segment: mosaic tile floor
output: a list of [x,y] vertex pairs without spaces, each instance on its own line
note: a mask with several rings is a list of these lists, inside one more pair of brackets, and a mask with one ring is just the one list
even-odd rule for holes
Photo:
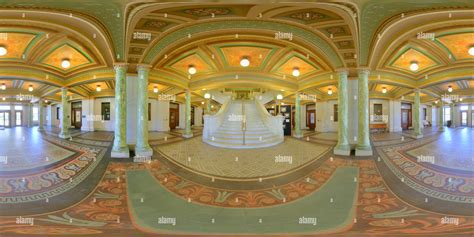
[[166,157],[193,171],[206,175],[230,178],[256,178],[277,175],[296,169],[312,161],[317,159],[330,150],[330,146],[309,143],[290,138],[287,138],[284,143],[268,148],[240,150],[220,148],[211,146],[203,142],[199,136],[182,142],[153,147],[155,151],[160,152]]
[[[375,156],[366,158],[340,157],[327,153],[306,168],[286,174],[278,178],[238,182],[210,178],[195,172],[187,172],[178,168],[165,157],[155,154],[151,163],[135,163],[130,160],[111,160],[105,168],[104,175],[89,174],[90,177],[99,177],[97,181],[85,180],[78,186],[87,189],[86,184],[92,186],[87,195],[81,195],[86,192],[68,191],[69,197],[80,196],[77,200],[60,209],[50,210],[44,203],[36,207],[22,206],[35,212],[30,215],[22,215],[22,218],[33,218],[34,224],[18,221],[19,215],[5,216],[0,210],[0,236],[66,236],[70,235],[93,236],[188,236],[186,229],[182,229],[182,223],[191,223],[189,228],[196,227],[201,235],[192,236],[219,236],[224,232],[218,229],[218,223],[237,223],[235,219],[227,219],[227,211],[241,211],[248,221],[234,226],[230,233],[248,233],[244,235],[232,234],[232,236],[260,236],[265,230],[286,236],[330,236],[323,229],[334,232],[336,236],[472,236],[474,227],[474,204],[460,200],[444,200],[424,194],[423,190],[449,194],[454,197],[474,198],[472,190],[473,173],[459,168],[453,174],[454,167],[436,167],[431,164],[419,163],[407,152],[414,149],[419,152],[425,146],[435,146],[446,143],[450,139],[460,139],[472,145],[472,130],[465,132],[461,129],[449,130],[441,136],[434,134],[417,141],[391,141],[396,143],[375,145]],[[339,203],[339,194],[348,198],[352,195],[331,193],[331,187],[336,187],[345,192],[350,191],[355,200],[351,206],[354,214],[348,214],[349,207],[340,208],[341,212],[347,219],[341,222],[341,218],[334,222],[329,215],[316,215],[322,229],[315,229],[310,225],[303,226],[310,232],[284,229],[284,223],[289,223],[305,214],[310,209]],[[77,150],[76,146],[86,149],[101,149],[106,146],[108,134],[78,132],[71,142],[49,139],[56,145],[63,142]],[[259,210],[269,210],[271,216],[286,205],[294,215],[268,221],[268,217],[258,217],[266,214]],[[183,143],[194,139],[173,138],[165,140],[158,136],[160,146]],[[350,175],[340,180],[338,171],[345,167],[359,171],[357,175]],[[160,225],[156,216],[167,218],[176,218],[176,226]],[[315,138],[298,140],[290,138],[295,141],[313,146],[313,150],[322,143]],[[65,200],[49,199],[49,205],[59,207]],[[458,152],[469,153],[470,146],[458,146]],[[306,200],[311,200],[311,205],[297,206]],[[193,213],[182,218],[178,213]],[[438,159],[451,158],[442,153]],[[147,172],[146,179],[137,174]],[[417,184],[419,188],[413,188],[410,184]],[[403,175],[404,183],[397,175]],[[349,191],[352,184],[356,190]],[[155,197],[154,190],[161,194]],[[171,205],[160,205],[166,201]],[[318,195],[322,200],[313,199]]]

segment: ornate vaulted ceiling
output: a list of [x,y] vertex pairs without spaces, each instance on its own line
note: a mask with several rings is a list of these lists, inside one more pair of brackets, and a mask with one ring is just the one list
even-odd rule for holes
[[[113,62],[130,62],[129,73],[136,73],[136,65],[140,63],[151,64],[150,85],[161,85],[160,90],[178,94],[185,88],[191,88],[195,96],[201,96],[204,88],[260,87],[291,94],[298,90],[327,97],[328,87],[337,95],[337,68],[349,69],[349,79],[357,79],[357,67],[367,67],[371,70],[369,87],[374,96],[392,98],[408,95],[415,88],[422,88],[434,100],[449,82],[457,90],[472,90],[468,67],[472,69],[474,56],[468,54],[466,50],[474,44],[472,17],[474,2],[466,0],[445,1],[439,0],[428,0],[417,2],[396,2],[389,0],[299,3],[228,3],[221,1],[210,3],[187,1],[166,4],[137,0],[112,0],[104,2],[89,0],[41,0],[4,0],[0,5],[3,20],[0,29],[0,46],[7,46],[8,54],[0,57],[1,80],[17,90],[25,90],[17,84],[42,83],[47,86],[38,85],[38,95],[57,94],[57,88],[68,85],[75,94],[83,96],[113,95]],[[434,40],[416,38],[419,32],[434,33]],[[250,67],[242,68],[239,61],[244,57],[250,58]],[[60,62],[67,57],[72,65],[64,69]],[[191,64],[198,72],[191,76],[187,70]],[[418,70],[409,70],[412,62],[418,62]],[[297,77],[291,74],[296,67],[301,74]],[[101,84],[101,93],[94,89]],[[384,87],[388,92],[380,93]]]

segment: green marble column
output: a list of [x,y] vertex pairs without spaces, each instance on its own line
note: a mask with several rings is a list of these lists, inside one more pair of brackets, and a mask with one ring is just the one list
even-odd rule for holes
[[136,156],[147,157],[152,157],[153,151],[148,143],[148,78],[149,72],[151,65],[137,65],[138,79],[138,83],[137,106],[137,132],[135,152]]
[[207,105],[205,106],[207,106],[206,110],[206,114],[211,114],[211,99],[207,99],[207,103],[206,101]]
[[451,103],[450,108],[450,114],[451,124],[451,128],[455,128],[456,126],[455,119],[456,121],[455,114],[455,107],[454,103]]
[[31,103],[28,103],[27,117],[27,125],[28,127],[32,127],[33,125],[32,117],[32,113],[33,107]]
[[44,129],[44,106],[43,99],[41,98],[39,98],[38,103],[38,114],[39,112],[38,119],[38,129],[39,131],[43,131]]
[[413,125],[414,130],[413,137],[417,139],[421,138],[423,137],[422,128],[421,116],[422,116],[420,112],[420,91],[418,88],[415,92],[414,104],[413,117],[414,118]]
[[61,130],[59,134],[59,137],[65,139],[71,138],[71,136],[69,130],[69,125],[67,124],[70,124],[67,114],[68,110],[67,91],[68,91],[66,87],[62,87],[64,88],[61,88],[61,119],[60,117],[61,121],[60,122]]
[[183,137],[188,138],[192,137],[193,135],[191,128],[191,94],[190,90],[186,90],[185,99],[186,99],[185,116],[185,131],[183,135]]
[[444,103],[442,99],[440,99],[439,111],[438,116],[439,116],[438,119],[438,130],[440,131],[444,131]]
[[342,155],[349,156],[351,151],[351,150],[348,138],[348,134],[349,130],[348,125],[348,88],[347,90],[348,82],[348,74],[347,70],[339,70],[338,87],[338,141],[336,146],[334,149],[334,154],[338,155]]
[[126,75],[128,67],[128,64],[124,63],[119,63],[114,65],[115,73],[115,80],[116,84],[115,91],[115,121],[114,138],[114,142],[111,154],[111,157],[116,158],[130,158],[128,146],[126,142],[126,100],[127,96],[126,89]]
[[301,129],[301,105],[300,103],[301,99],[300,94],[298,91],[295,96],[296,96],[295,101],[295,129],[294,127],[295,132],[294,137],[299,138],[303,137],[303,135]]
[[360,69],[358,73],[359,74],[358,83],[358,143],[356,147],[356,156],[370,156],[373,154],[370,142],[369,131],[369,98],[368,83],[369,69]]

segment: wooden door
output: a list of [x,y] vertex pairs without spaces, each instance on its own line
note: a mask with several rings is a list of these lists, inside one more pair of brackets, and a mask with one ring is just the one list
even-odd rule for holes
[[315,121],[316,123],[316,119],[315,110],[307,110],[306,113],[306,123],[310,130],[314,130],[316,126]]
[[174,108],[170,108],[170,114],[169,123],[170,129],[174,129],[176,128],[179,121],[179,109]]
[[411,127],[411,110],[407,109],[402,109],[401,114],[401,125],[403,130],[408,130],[409,127]]
[[73,108],[72,111],[72,115],[71,120],[72,118],[72,124],[76,129],[80,129],[82,126],[82,109],[80,108]]

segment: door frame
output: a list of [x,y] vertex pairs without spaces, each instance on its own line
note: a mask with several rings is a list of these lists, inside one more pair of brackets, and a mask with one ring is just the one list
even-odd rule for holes
[[[73,128],[80,129],[82,126],[82,101],[78,101],[76,102],[72,102],[71,105],[71,124],[75,127]],[[76,111],[79,111],[80,113],[79,121],[80,122],[76,121]],[[76,107],[73,106],[78,104],[80,104],[80,106]]]
[[[12,119],[11,111],[9,110],[2,110],[4,111],[0,111],[0,113],[2,113],[5,115],[3,116],[8,115],[9,126],[2,126],[6,128],[11,128],[12,126],[12,122],[11,117]],[[5,118],[4,116],[4,120],[5,122]]]

